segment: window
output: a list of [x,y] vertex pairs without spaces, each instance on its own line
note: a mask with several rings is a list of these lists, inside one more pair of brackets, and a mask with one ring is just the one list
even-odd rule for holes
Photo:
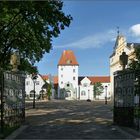
[[75,77],[73,77],[73,80],[75,80]]
[[61,67],[62,72],[63,70],[63,68]]
[[30,83],[30,81],[26,81],[26,85],[29,85]]
[[83,90],[82,92],[81,90],[81,96],[85,96],[86,94],[87,93]]
[[34,93],[30,93],[30,96],[31,98],[34,97]]
[[63,84],[63,81],[61,81],[61,84]]
[[39,85],[39,81],[36,81],[36,85]]
[[72,61],[68,59],[66,62],[67,64],[71,64],[72,62]]
[[68,87],[71,85],[68,83],[67,86]]
[[83,86],[86,87],[89,85],[86,83],[84,83]]
[[112,57],[111,62],[113,62],[113,58]]
[[63,75],[60,76],[63,77]]
[[75,73],[75,69],[73,69],[74,74]]

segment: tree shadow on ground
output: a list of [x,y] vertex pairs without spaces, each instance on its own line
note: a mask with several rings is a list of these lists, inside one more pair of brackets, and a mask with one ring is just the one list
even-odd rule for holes
[[111,113],[112,104],[106,105],[104,105],[104,102],[98,103],[100,102],[89,102],[83,101],[79,102],[75,101],[55,101],[57,102],[36,103],[36,109],[32,109],[31,107],[32,103],[28,104],[28,107],[26,111],[26,121],[29,125],[29,127],[22,133],[17,137],[18,139],[22,138],[26,139],[53,139],[79,139],[92,138],[96,139],[100,138],[104,139],[105,138],[109,139],[116,138],[124,138],[126,137],[121,134],[120,134],[116,128],[112,125],[112,111]]

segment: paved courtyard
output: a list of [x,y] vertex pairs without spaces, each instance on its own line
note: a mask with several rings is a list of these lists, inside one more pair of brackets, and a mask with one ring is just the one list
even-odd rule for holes
[[28,124],[28,127],[19,134],[16,138],[17,139],[134,139],[135,137],[126,133],[122,131],[117,127],[112,124],[112,106],[110,102],[107,106],[103,103],[105,102],[98,102],[76,101],[61,101],[55,100],[57,101],[43,102],[37,102],[36,105],[36,109],[32,109],[32,103],[27,103],[26,114],[26,124]]

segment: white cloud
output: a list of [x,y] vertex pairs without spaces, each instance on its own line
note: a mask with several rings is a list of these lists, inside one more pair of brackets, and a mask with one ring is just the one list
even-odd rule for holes
[[133,36],[140,37],[140,24],[136,24],[130,27],[130,32],[131,32]]
[[57,46],[57,45],[53,47],[58,48],[78,48],[82,49],[91,48],[97,48],[101,47],[106,44],[106,43],[111,42],[113,41],[114,43],[114,39],[116,35],[116,34],[114,30],[111,30],[101,33],[96,34],[84,37],[84,38],[78,40],[71,43],[66,44]]

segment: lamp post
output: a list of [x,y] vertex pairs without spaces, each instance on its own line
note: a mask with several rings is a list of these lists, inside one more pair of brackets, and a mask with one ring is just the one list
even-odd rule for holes
[[34,90],[33,102],[33,108],[35,108],[35,85],[37,77],[37,75],[33,75],[32,78],[34,84],[34,88],[33,92]]
[[105,87],[105,104],[107,104],[107,84]]

